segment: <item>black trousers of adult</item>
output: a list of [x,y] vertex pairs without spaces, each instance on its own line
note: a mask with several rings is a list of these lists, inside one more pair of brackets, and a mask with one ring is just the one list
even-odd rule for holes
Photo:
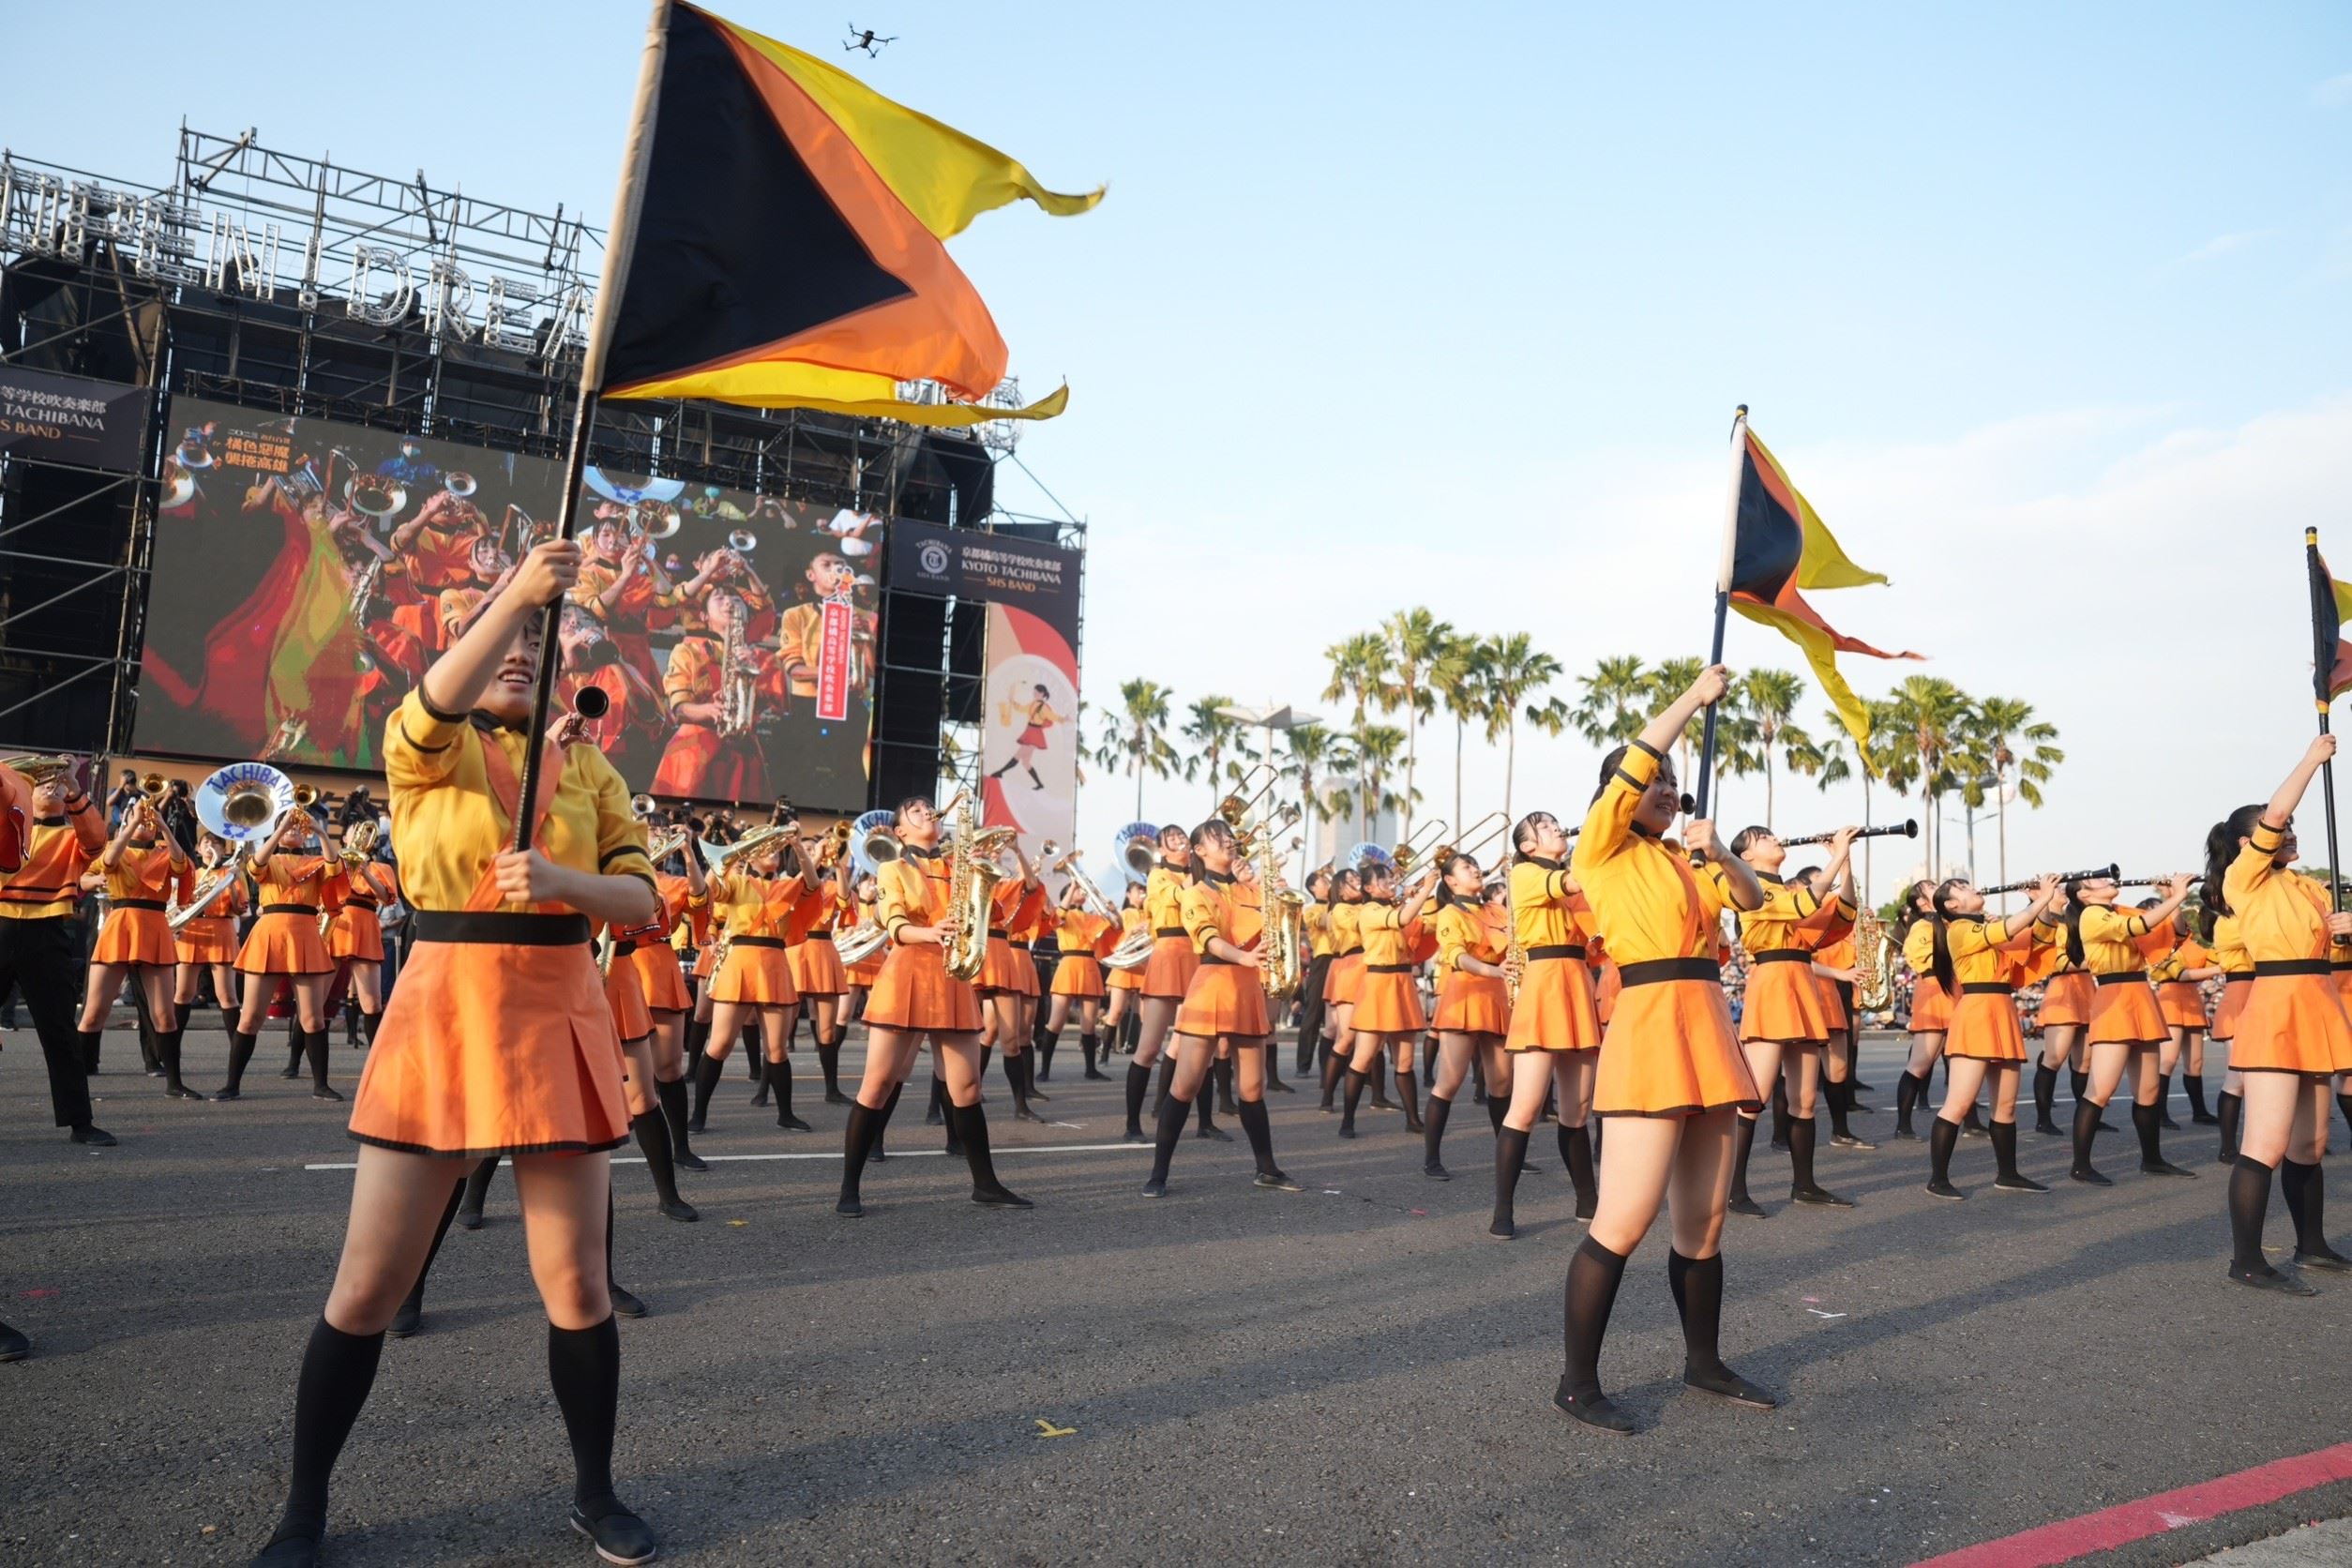
[[1325,1011],[1324,993],[1328,972],[1332,959],[1331,955],[1319,955],[1311,958],[1302,977],[1300,995],[1299,1070],[1304,1071],[1313,1064]]
[[31,919],[0,919],[0,993],[12,984],[18,988],[29,1011],[46,1063],[56,1126],[86,1126],[93,1116],[87,1083],[82,1067],[75,1015],[83,973],[75,922],[68,915]]

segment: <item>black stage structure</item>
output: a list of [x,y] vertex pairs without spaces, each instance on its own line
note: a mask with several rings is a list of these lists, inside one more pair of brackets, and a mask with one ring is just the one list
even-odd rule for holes
[[[414,180],[376,175],[182,127],[170,184],[147,188],[10,154],[0,155],[0,400],[44,376],[115,384],[109,453],[28,434],[0,416],[0,748],[121,755],[130,747],[170,398],[180,395],[560,460],[601,251],[601,232],[566,212],[534,213]],[[600,467],[1084,549],[1084,523],[1016,515],[996,505],[996,463],[1012,455],[1018,426],[1008,420],[957,432],[803,410],[761,411],[695,401],[608,402],[587,460]],[[863,804],[888,805],[976,770],[977,751],[956,737],[980,719],[985,606],[893,589],[882,553],[871,767]],[[1018,403],[1009,381],[990,400]]]

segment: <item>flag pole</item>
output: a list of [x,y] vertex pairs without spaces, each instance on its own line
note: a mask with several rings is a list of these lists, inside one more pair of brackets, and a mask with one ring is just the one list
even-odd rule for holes
[[[645,172],[654,139],[656,106],[665,55],[671,0],[654,0],[599,281],[581,363],[580,389],[565,460],[555,538],[573,539],[588,447],[596,419],[612,324],[627,281]],[[546,605],[541,625],[542,640],[514,826],[514,850],[531,850],[543,759],[560,654],[558,635],[563,596]]]
[[[1730,473],[1708,665],[1722,663],[1727,617],[1728,600],[1735,561],[1739,503],[1744,466],[1747,405],[1738,405],[1732,429]],[[1701,749],[1695,789],[1696,819],[1708,819],[1719,701],[1707,705],[1703,726]]]
[[[2332,776],[2332,758],[2322,763],[2321,783],[2329,861],[2331,908],[2339,913],[2344,911],[2344,883],[2339,857],[2336,805]],[[2316,529],[2305,528],[2307,562],[2314,632],[2336,618],[2332,583],[2318,552]],[[2319,733],[2330,733],[2333,646],[2320,647],[2320,639],[2314,638],[2314,691]]]

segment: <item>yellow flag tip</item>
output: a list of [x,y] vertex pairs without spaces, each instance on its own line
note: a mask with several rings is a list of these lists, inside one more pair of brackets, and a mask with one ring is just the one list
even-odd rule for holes
[[2306,546],[2315,546],[2317,539],[2317,533],[2315,527],[2308,527],[2304,530]]

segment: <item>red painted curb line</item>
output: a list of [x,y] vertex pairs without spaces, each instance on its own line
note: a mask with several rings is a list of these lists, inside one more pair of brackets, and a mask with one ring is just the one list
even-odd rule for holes
[[1913,1568],[2043,1568],[2272,1501],[2331,1482],[2352,1478],[2352,1441],[2064,1520],[1922,1560]]

